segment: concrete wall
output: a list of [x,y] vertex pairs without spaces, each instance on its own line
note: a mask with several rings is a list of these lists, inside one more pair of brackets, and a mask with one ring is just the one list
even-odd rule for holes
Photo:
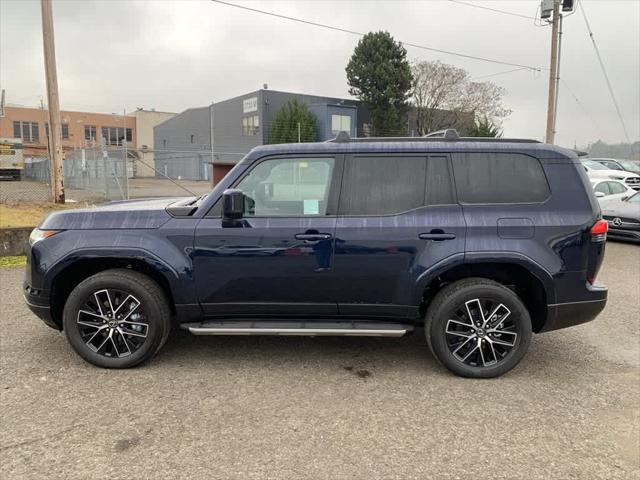
[[[131,114],[136,118],[137,142],[137,147],[143,151],[139,151],[140,160],[136,160],[134,168],[136,177],[152,177],[156,175],[155,169],[154,145],[154,127],[175,116],[175,113],[165,112],[159,112],[152,110],[137,110]],[[144,152],[145,149],[152,151]]]
[[17,227],[13,228],[4,228],[0,229],[0,256],[13,256],[26,254],[28,245],[28,241],[31,231],[36,227]]

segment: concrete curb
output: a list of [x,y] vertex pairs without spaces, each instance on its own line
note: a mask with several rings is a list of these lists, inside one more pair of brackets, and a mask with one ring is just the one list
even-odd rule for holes
[[29,237],[31,232],[36,227],[10,227],[8,228],[0,228],[0,256],[8,256],[25,255],[27,251]]

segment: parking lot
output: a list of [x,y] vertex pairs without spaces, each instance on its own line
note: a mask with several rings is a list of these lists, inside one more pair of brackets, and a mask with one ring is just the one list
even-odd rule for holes
[[23,305],[20,289],[23,274],[20,269],[0,269],[0,393],[1,397],[0,478],[209,478],[232,479],[267,478],[289,479],[460,478],[593,479],[640,478],[640,246],[609,242],[601,280],[610,287],[609,305],[594,323],[534,337],[529,353],[517,368],[502,378],[481,381],[454,377],[435,362],[418,335],[401,339],[266,337],[192,337],[182,334],[172,338],[153,361],[139,368],[125,371],[102,370],[85,363],[71,351],[63,336],[40,323]]

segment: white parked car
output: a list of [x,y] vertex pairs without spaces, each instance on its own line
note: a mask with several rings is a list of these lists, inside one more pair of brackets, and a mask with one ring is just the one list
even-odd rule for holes
[[603,179],[597,180],[592,179],[591,182],[593,188],[598,199],[621,199],[632,195],[637,192],[620,180],[607,180]]
[[640,190],[640,175],[626,171],[614,170],[610,170],[605,166],[595,161],[588,159],[583,159],[581,162],[591,180],[598,180],[602,179],[619,180],[635,190]]

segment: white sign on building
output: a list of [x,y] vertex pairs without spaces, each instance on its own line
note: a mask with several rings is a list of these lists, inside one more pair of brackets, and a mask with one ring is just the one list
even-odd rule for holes
[[258,101],[257,97],[252,97],[243,100],[243,114],[254,112],[258,110]]

